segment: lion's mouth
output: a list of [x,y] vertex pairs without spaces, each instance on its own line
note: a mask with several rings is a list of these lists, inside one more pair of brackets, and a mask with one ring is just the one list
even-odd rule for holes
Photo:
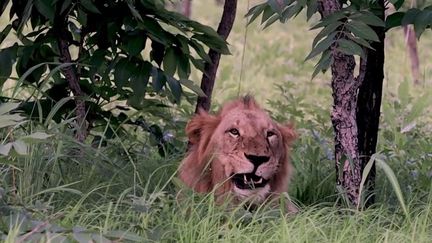
[[253,173],[248,173],[244,174],[235,174],[232,178],[232,180],[237,188],[242,189],[253,189],[263,187],[268,183],[268,180],[256,175]]

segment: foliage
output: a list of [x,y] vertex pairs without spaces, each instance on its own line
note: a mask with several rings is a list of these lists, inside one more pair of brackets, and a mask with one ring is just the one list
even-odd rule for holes
[[[11,3],[9,15],[12,22],[2,28],[0,43],[9,35],[15,34],[18,39],[14,43],[0,50],[0,87],[11,77],[13,68],[16,72],[17,79],[12,98],[16,97],[19,90],[25,93],[23,106],[26,112],[34,117],[41,116],[45,119],[55,103],[70,96],[71,80],[65,73],[65,69],[72,67],[75,74],[79,79],[79,84],[85,95],[84,99],[87,109],[87,119],[91,129],[109,128],[111,136],[121,124],[140,124],[161,144],[170,144],[162,139],[164,132],[160,125],[151,124],[150,114],[158,119],[170,117],[165,108],[172,104],[179,104],[182,94],[190,100],[193,96],[189,89],[202,96],[202,92],[189,77],[193,67],[203,71],[204,63],[210,60],[205,50],[208,47],[224,54],[229,54],[226,43],[212,28],[191,20],[177,13],[166,10],[163,1],[155,0],[87,1],[64,1],[46,0],[28,1],[15,0],[2,2],[0,8],[2,14],[9,2]],[[76,108],[70,98],[59,109],[53,118],[57,122],[66,118]],[[64,56],[59,47],[62,41],[67,41],[72,58],[71,63],[61,63]]]
[[[322,54],[315,66],[312,78],[316,76],[320,71],[325,72],[330,66],[333,60],[332,53],[335,49],[347,55],[354,55],[365,58],[365,50],[372,48],[369,42],[379,41],[377,34],[375,32],[374,27],[384,27],[388,30],[395,27],[413,24],[417,37],[420,38],[421,34],[428,28],[432,28],[432,7],[430,6],[421,10],[414,8],[394,13],[388,16],[384,23],[381,18],[376,1],[355,1],[347,2],[343,1],[344,4],[341,9],[319,20],[310,30],[321,28],[321,31],[317,33],[312,44],[312,48],[305,60],[308,60]],[[308,22],[318,10],[318,0],[288,0],[284,1],[268,0],[267,1],[252,7],[246,15],[246,17],[250,16],[249,23],[254,21],[262,14],[261,23],[266,28],[278,20],[283,23],[290,19],[295,17],[305,10]],[[405,0],[392,0],[391,2],[398,10],[402,5]]]
[[8,156],[11,152],[13,147],[13,151],[20,155],[27,155],[28,151],[28,143],[37,140],[43,140],[48,138],[51,136],[43,132],[36,132],[23,136],[17,136],[17,134],[14,134],[14,130],[18,127],[23,125],[24,123],[28,122],[25,117],[15,111],[19,107],[19,103],[5,103],[0,105],[0,127],[5,133],[0,136],[2,140],[0,144],[0,156]]
[[[152,139],[139,133],[141,127],[125,125],[130,132],[126,134],[113,129],[112,139],[102,140],[93,145],[76,143],[70,135],[73,131],[72,118],[57,124],[50,121],[42,127],[38,117],[14,129],[14,137],[24,136],[39,130],[54,135],[46,140],[29,144],[28,156],[18,156],[15,152],[0,158],[0,209],[12,210],[7,217],[4,211],[0,211],[0,238],[6,242],[17,242],[22,236],[31,232],[42,241],[66,239],[75,243],[74,232],[84,233],[82,239],[91,236],[96,241],[103,237],[113,241],[164,242],[398,242],[429,242],[432,236],[431,155],[431,116],[430,97],[430,82],[418,87],[411,87],[409,81],[398,88],[400,82],[409,78],[404,58],[387,58],[388,72],[384,98],[378,150],[395,173],[406,201],[410,220],[405,217],[393,189],[385,176],[377,176],[377,204],[372,208],[358,212],[334,204],[338,196],[334,189],[332,130],[329,120],[330,90],[326,79],[318,77],[312,82],[308,82],[314,66],[303,62],[305,54],[309,49],[311,33],[292,31],[285,29],[307,27],[299,17],[286,25],[275,26],[265,31],[248,31],[245,64],[244,80],[240,92],[254,92],[265,108],[271,111],[273,116],[280,121],[293,120],[300,136],[291,152],[295,170],[289,195],[300,204],[302,209],[298,216],[286,216],[278,209],[265,207],[252,214],[241,207],[233,209],[215,205],[212,197],[193,194],[173,178],[182,154],[177,152],[161,158],[153,147],[146,146]],[[243,23],[238,21],[230,38],[233,55],[222,59],[215,100],[220,103],[238,94],[238,66],[244,35]],[[158,117],[151,121],[161,126],[162,130],[180,131],[193,109],[185,101],[163,114],[166,124],[161,124]],[[404,57],[404,43],[396,29],[389,33],[388,50],[395,56]],[[210,11],[208,15],[196,17],[218,25],[218,9],[208,7],[213,1],[194,1],[198,12]],[[22,228],[10,223],[14,215],[27,215]],[[428,47],[431,36],[426,32],[420,46]],[[32,231],[36,226],[49,221],[46,229]],[[421,59],[430,60],[431,52],[420,52]],[[106,137],[107,125],[95,134]],[[245,9],[246,1],[239,1],[239,10]],[[0,129],[0,134],[7,134],[7,129]],[[426,79],[432,74],[426,70]],[[193,76],[198,72],[191,70]]]
[[[417,242],[427,242],[431,235],[431,195],[430,186],[424,188],[426,194],[411,196],[407,207],[408,217],[403,217],[403,210],[396,204],[388,203],[389,207],[381,206],[361,212],[355,212],[347,208],[334,206],[335,199],[333,166],[327,152],[331,138],[328,121],[321,123],[328,112],[299,97],[295,110],[303,110],[290,118],[296,121],[301,135],[292,152],[292,156],[296,171],[290,194],[302,207],[300,214],[295,216],[286,216],[279,208],[263,207],[252,213],[241,207],[231,208],[226,205],[216,206],[212,196],[197,195],[185,188],[173,177],[181,154],[170,158],[160,158],[155,151],[147,152],[138,149],[134,141],[119,137],[109,141],[106,147],[93,147],[79,144],[61,132],[68,129],[66,124],[50,132],[54,137],[53,141],[29,145],[29,157],[11,154],[7,158],[14,163],[0,167],[0,176],[3,183],[0,190],[0,223],[2,240],[13,242],[24,240],[64,240],[68,242],[79,242],[116,240],[132,242],[173,241],[195,242],[230,241],[276,242],[285,241],[348,241],[361,242],[373,240],[409,241],[414,234]],[[406,188],[406,177],[411,177],[410,173],[400,166],[405,162],[386,158],[386,162],[395,170],[400,184]],[[378,193],[383,201],[392,200],[393,191],[389,183],[380,183],[382,192]],[[288,102],[277,102],[272,106],[276,116],[284,120],[284,106]],[[280,99],[293,102],[291,91],[282,89]],[[83,156],[71,154],[76,146],[82,146]],[[405,150],[412,157],[418,152],[414,150]],[[16,179],[16,186],[12,184],[12,168]],[[405,143],[398,148],[408,148]],[[355,229],[356,234],[346,234]],[[383,127],[386,131],[391,127]]]
[[422,9],[415,8],[411,8],[405,11],[399,11],[392,14],[387,17],[386,21],[386,25],[387,29],[390,29],[399,26],[403,26],[413,24],[417,39],[419,39],[425,30],[432,27],[432,6],[427,6]]
[[[312,75],[313,78],[321,71],[325,72],[330,66],[332,62],[332,46],[343,53],[350,55],[355,55],[365,57],[364,48],[371,48],[369,41],[378,41],[378,37],[372,27],[377,26],[383,27],[386,24],[370,10],[373,3],[358,1],[346,6],[340,10],[323,18],[310,29],[312,30],[322,28],[320,32],[316,35],[312,44],[312,49],[305,61],[321,54],[321,58],[315,66],[315,70]],[[262,14],[261,24],[266,23],[265,28],[278,20],[283,23],[299,14],[302,10],[306,10],[307,20],[311,19],[312,15],[318,11],[318,2],[314,0],[308,1],[294,1],[290,0],[281,2],[273,0],[269,0],[252,8],[246,16],[251,16],[250,22],[254,20]]]
[[397,172],[400,180],[403,181],[403,189],[404,193],[410,196],[427,194],[432,178],[432,149],[430,145],[432,141],[430,135],[429,118],[424,118],[430,111],[430,106],[432,97],[429,90],[425,91],[422,95],[413,95],[408,81],[404,81],[399,86],[397,91],[389,96],[388,100],[383,103],[383,112],[382,131],[379,145],[379,149],[386,155],[386,160],[395,165],[399,168]]

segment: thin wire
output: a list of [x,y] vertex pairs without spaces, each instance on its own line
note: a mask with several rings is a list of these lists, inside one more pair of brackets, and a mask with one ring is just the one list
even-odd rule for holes
[[[245,55],[247,42],[248,24],[248,22],[249,18],[246,18],[245,30],[244,34],[243,45],[242,54],[240,71],[238,87],[237,96],[238,98],[240,95],[241,85],[243,76],[244,64]],[[250,0],[248,0],[247,3],[247,11],[249,11]]]

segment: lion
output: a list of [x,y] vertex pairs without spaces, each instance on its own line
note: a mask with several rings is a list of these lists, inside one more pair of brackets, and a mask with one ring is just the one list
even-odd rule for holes
[[[216,202],[222,202],[229,197],[238,204],[247,201],[247,205],[258,206],[287,192],[289,182],[293,169],[288,156],[289,147],[297,136],[292,125],[283,125],[273,121],[267,113],[259,107],[255,100],[249,95],[228,103],[223,106],[216,115],[212,115],[202,110],[192,118],[186,127],[186,132],[190,145],[186,156],[182,161],[179,167],[179,178],[187,186],[200,193],[215,193]],[[289,201],[286,209],[291,212],[296,212],[297,208]]]

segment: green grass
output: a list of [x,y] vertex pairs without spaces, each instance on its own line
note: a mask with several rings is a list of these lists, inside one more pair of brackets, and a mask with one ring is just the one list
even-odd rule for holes
[[[379,169],[377,176],[377,203],[370,209],[358,211],[336,203],[340,198],[336,191],[333,158],[333,134],[330,122],[331,96],[329,73],[310,80],[314,62],[302,62],[310,49],[314,33],[307,31],[309,25],[302,16],[287,24],[275,24],[264,31],[255,23],[248,27],[244,54],[246,1],[239,1],[237,20],[228,41],[233,55],[222,57],[214,97],[215,107],[238,94],[251,93],[278,120],[293,120],[300,135],[293,148],[292,160],[296,169],[289,193],[301,208],[299,215],[287,216],[278,208],[263,207],[252,214],[240,207],[216,206],[211,195],[197,195],[183,187],[174,175],[183,155],[179,153],[162,159],[150,144],[149,139],[133,132],[127,137],[120,135],[99,148],[73,141],[69,123],[41,125],[36,122],[28,122],[13,129],[0,129],[0,137],[13,140],[36,131],[45,131],[54,136],[47,140],[29,144],[29,156],[0,156],[0,237],[7,242],[16,242],[20,240],[60,241],[64,239],[88,241],[119,237],[126,241],[149,242],[389,242],[429,242],[432,237],[432,160],[431,91],[432,53],[425,50],[432,44],[431,33],[424,33],[419,46],[421,63],[424,77],[419,87],[413,86],[410,80],[409,64],[400,29],[390,31],[386,44],[386,76],[378,150],[382,159],[395,173],[407,206],[408,216],[404,214],[394,189],[383,171]],[[193,18],[216,27],[222,10],[210,0],[193,2]],[[184,101],[180,108],[190,113],[193,107]],[[194,72],[192,79],[198,83],[201,76]],[[177,117],[185,120],[189,117]]]

